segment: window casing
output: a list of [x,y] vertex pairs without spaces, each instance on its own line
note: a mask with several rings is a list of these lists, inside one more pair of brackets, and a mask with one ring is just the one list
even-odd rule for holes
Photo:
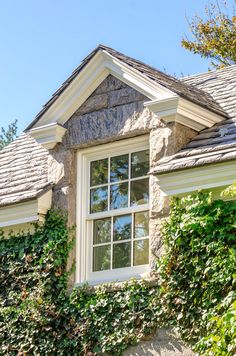
[[149,143],[147,135],[132,139],[128,139],[83,150],[78,152],[77,215],[76,283],[87,281],[91,283],[99,283],[105,281],[125,280],[131,277],[139,277],[148,270],[149,254],[148,218],[149,214],[149,178],[147,174],[149,169]]

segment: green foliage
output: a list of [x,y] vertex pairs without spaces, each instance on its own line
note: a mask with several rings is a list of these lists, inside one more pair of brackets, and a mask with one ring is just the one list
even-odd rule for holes
[[0,355],[97,355],[102,354],[121,355],[127,346],[135,343],[148,334],[154,332],[157,327],[172,325],[176,326],[180,334],[199,354],[204,356],[219,355],[234,356],[236,351],[236,241],[235,237],[236,227],[236,202],[219,200],[213,201],[210,194],[201,193],[182,199],[177,199],[172,202],[170,217],[163,226],[165,253],[158,263],[158,279],[154,286],[144,281],[132,281],[125,283],[120,289],[111,285],[104,285],[94,288],[85,285],[74,289],[70,294],[67,290],[68,274],[66,270],[66,264],[73,241],[66,225],[66,219],[54,211],[49,213],[44,226],[36,225],[34,233],[0,238]]
[[[163,315],[168,323],[176,325],[183,339],[193,345],[202,337],[213,334],[224,334],[226,329],[230,324],[218,304],[231,293],[235,292],[236,274],[236,240],[235,236],[236,228],[236,203],[233,201],[211,200],[211,194],[200,193],[180,200],[176,199],[172,204],[170,218],[165,224],[163,231],[165,242],[166,252],[158,265],[158,272],[160,276],[162,307]],[[211,321],[213,316],[220,319],[215,330]],[[235,344],[235,334],[236,322],[232,320],[234,331],[232,338]],[[227,346],[232,345],[227,336],[225,341]],[[205,349],[198,346],[198,352]],[[232,351],[226,355],[235,355]],[[208,355],[217,355],[213,352]],[[204,350],[202,355],[206,355]]]
[[236,183],[234,183],[221,192],[221,196],[224,198],[235,198],[236,196]]
[[196,350],[197,350],[202,354],[206,356],[221,356],[236,355],[236,293],[232,292],[214,309],[213,314],[209,319],[207,326],[207,336],[202,338],[196,346]]
[[212,65],[219,68],[236,63],[236,21],[235,10],[231,3],[233,2],[229,0],[227,1],[221,1],[221,7],[218,1],[213,2],[207,5],[205,9],[205,16],[202,18],[197,14],[189,24],[193,39],[193,40],[186,38],[182,38],[182,46],[191,52],[199,54],[203,57],[212,59]]
[[0,150],[6,146],[10,143],[16,138],[17,132],[17,120],[14,121],[14,122],[9,125],[7,130],[2,127],[0,130]]
[[34,233],[0,238],[0,346],[0,355],[70,355],[99,354],[103,352],[119,355],[128,345],[136,342],[146,334],[150,334],[157,325],[157,315],[160,311],[160,304],[156,287],[147,285],[144,281],[133,281],[126,283],[122,289],[107,291],[106,287],[102,286],[93,291],[87,286],[77,288],[69,295],[67,291],[67,280],[66,263],[72,243],[66,224],[65,218],[54,212],[50,212],[44,226],[37,226]]

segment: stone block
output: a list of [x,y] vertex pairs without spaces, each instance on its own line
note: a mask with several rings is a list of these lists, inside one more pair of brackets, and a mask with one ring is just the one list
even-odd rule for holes
[[92,95],[95,95],[110,92],[108,91],[117,90],[123,88],[124,88],[127,86],[126,84],[122,82],[118,79],[111,75],[108,75],[108,76],[98,87],[94,92]]
[[144,108],[142,100],[124,105],[118,106],[113,108],[105,109],[80,116],[75,115],[66,123],[67,131],[62,142],[69,148],[77,148],[88,147],[96,144],[110,142],[125,137],[131,137],[149,132],[155,126],[159,125],[160,123],[153,113],[151,113],[148,109]]
[[110,91],[108,95],[109,100],[108,98],[109,107],[113,107],[137,101],[141,101],[141,100],[145,101],[146,100],[145,96],[140,93],[132,88],[127,86],[127,87],[120,89],[121,90]]
[[88,113],[97,111],[108,107],[108,95],[106,94],[101,94],[99,95],[94,95],[89,97],[76,112],[76,115],[82,115]]

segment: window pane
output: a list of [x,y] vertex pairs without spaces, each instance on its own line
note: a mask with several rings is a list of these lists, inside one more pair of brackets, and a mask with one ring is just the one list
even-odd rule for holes
[[93,243],[95,244],[99,244],[103,243],[110,242],[111,238],[111,219],[109,218],[104,218],[106,219],[102,219],[96,220],[94,222],[94,230]]
[[114,217],[113,224],[113,237],[114,241],[117,241],[127,239],[131,239],[131,231],[132,217],[129,213],[129,215],[125,215],[117,217]]
[[149,240],[147,239],[143,240],[140,240],[134,241],[134,266],[148,264],[149,262]]
[[144,204],[148,203],[149,199],[149,179],[147,178],[143,179],[142,179],[134,181],[131,182],[131,206],[135,206]]
[[111,249],[110,245],[107,245],[103,246],[93,247],[93,271],[99,271],[106,270],[110,269],[110,261]]
[[103,160],[99,160],[91,162],[91,168],[90,177],[91,175],[90,181],[90,185],[93,186],[107,183],[108,181],[108,159],[101,159]]
[[108,207],[108,187],[103,187],[99,188],[91,189],[90,196],[90,212],[93,213],[99,212],[106,211]]
[[111,185],[110,200],[110,208],[113,209],[117,209],[121,208],[128,207],[128,181],[127,183],[123,183],[119,184]]
[[147,211],[145,212],[135,213],[134,220],[134,225],[135,223],[134,230],[134,238],[136,238],[145,237],[149,235],[149,212]]
[[129,159],[129,155],[127,154],[125,155],[124,155],[113,157],[111,159],[110,176],[110,180],[111,182],[115,182],[123,180],[128,179],[128,173]]
[[117,243],[113,245],[113,266],[114,270],[116,268],[130,267],[131,265],[131,243],[129,242],[125,242],[127,243]]
[[136,152],[131,154],[131,177],[134,178],[143,176],[147,175],[147,174],[149,170],[149,150],[145,150],[145,151]]

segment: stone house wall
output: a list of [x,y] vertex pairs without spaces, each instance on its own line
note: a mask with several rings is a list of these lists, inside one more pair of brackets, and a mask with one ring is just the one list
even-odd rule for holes
[[[57,161],[62,170],[56,173],[55,165],[51,165],[50,171],[52,175],[58,174],[58,182],[53,191],[53,207],[68,211],[68,221],[69,225],[76,225],[76,151],[85,148],[118,140],[134,137],[145,134],[149,134],[150,140],[150,164],[152,168],[161,157],[173,154],[193,138],[197,133],[193,130],[176,123],[165,124],[144,106],[144,102],[148,101],[149,99],[117,79],[109,75],[78,110],[71,117],[64,126],[67,130],[62,143],[57,145],[54,149],[50,151],[53,160]],[[151,176],[150,180],[150,241],[151,257],[150,261],[152,269],[155,263],[155,259],[161,254],[161,239],[159,226],[161,222],[168,214],[168,198],[164,197],[158,186],[157,177]],[[74,250],[71,256],[71,262],[75,256]],[[75,282],[72,276],[71,285]]]

